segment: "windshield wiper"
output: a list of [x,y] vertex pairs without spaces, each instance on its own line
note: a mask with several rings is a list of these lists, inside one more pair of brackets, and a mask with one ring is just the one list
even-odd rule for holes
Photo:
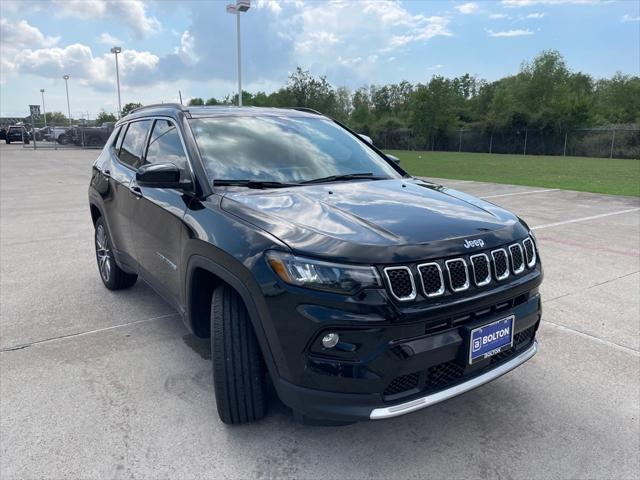
[[301,184],[307,184],[324,183],[336,181],[346,181],[356,179],[369,179],[374,180],[387,179],[390,177],[384,176],[375,175],[368,171],[367,173],[354,173],[338,175],[334,175],[301,182]]
[[239,179],[214,179],[213,184],[215,186],[238,186],[256,189],[269,188],[281,188],[293,186],[299,185],[295,183],[286,183],[275,181],[263,181],[259,180]]

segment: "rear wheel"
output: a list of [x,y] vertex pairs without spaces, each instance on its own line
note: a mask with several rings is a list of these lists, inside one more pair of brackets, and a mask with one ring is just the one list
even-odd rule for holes
[[128,288],[135,284],[138,275],[125,272],[116,264],[113,253],[111,240],[105,224],[101,216],[96,222],[95,227],[95,242],[96,256],[99,272],[104,285],[111,290],[118,290]]
[[211,339],[214,385],[218,413],[222,421],[227,424],[241,424],[258,420],[266,416],[267,406],[266,369],[261,351],[246,308],[240,296],[228,286],[224,285],[215,289],[212,297],[211,310]]

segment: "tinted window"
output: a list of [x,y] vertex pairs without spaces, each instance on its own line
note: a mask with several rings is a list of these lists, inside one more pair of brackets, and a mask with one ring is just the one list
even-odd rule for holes
[[151,122],[151,120],[143,120],[145,121],[134,122],[129,125],[125,134],[119,154],[119,157],[122,162],[136,168],[139,164],[142,153],[147,132]]
[[264,116],[254,116],[248,117],[230,116],[222,118],[192,119],[190,123],[209,175],[216,179],[241,179],[289,182],[297,182],[335,175],[354,173],[370,173],[397,179],[400,175],[385,160],[348,132],[331,121],[324,118]]
[[145,163],[172,163],[180,168],[182,172],[181,177],[184,177],[187,170],[187,158],[178,132],[176,127],[171,121],[165,120],[156,120],[152,131],[145,161]]

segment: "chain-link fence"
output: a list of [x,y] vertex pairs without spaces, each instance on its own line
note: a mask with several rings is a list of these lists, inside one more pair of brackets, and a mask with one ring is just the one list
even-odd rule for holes
[[467,128],[449,130],[424,138],[406,128],[400,129],[380,130],[371,134],[375,144],[384,149],[426,150],[533,155],[578,156],[614,158],[640,159],[640,127],[635,125],[615,127],[574,129],[562,133],[548,132],[542,130],[525,128],[520,130],[498,131],[489,131]]

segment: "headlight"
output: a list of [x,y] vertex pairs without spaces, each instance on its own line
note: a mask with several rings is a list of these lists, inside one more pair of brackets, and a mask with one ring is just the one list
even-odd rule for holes
[[267,261],[276,274],[286,283],[298,286],[341,293],[354,293],[364,288],[371,287],[380,287],[381,283],[378,273],[372,266],[363,266],[338,264],[300,257],[286,253],[269,250],[266,254]]

